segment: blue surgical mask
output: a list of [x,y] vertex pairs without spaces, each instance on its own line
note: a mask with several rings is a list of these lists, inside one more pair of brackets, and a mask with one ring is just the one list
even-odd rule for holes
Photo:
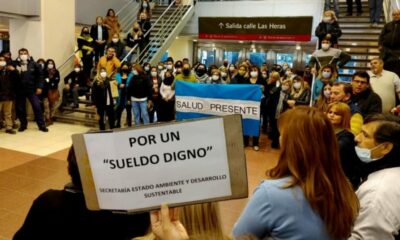
[[380,145],[377,146],[371,149],[362,148],[355,146],[355,151],[358,157],[362,162],[367,163],[368,163],[379,159],[383,157],[372,159],[371,155],[372,151],[379,147]]

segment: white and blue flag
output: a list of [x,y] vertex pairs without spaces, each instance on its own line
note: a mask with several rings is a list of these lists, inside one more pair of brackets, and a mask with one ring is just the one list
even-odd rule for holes
[[243,134],[249,136],[259,136],[260,116],[260,102],[262,94],[259,85],[247,84],[232,84],[228,85],[222,84],[207,84],[189,83],[181,81],[176,81],[175,84],[176,108],[176,119],[180,120],[212,116],[220,116],[234,114],[242,114]]

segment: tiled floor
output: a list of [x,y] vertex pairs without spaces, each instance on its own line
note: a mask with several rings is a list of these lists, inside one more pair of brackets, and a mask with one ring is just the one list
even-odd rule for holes
[[[50,188],[57,189],[62,189],[65,183],[69,182],[69,177],[66,170],[67,166],[66,158],[71,139],[71,134],[87,132],[88,128],[82,126],[57,123],[51,126],[49,133],[43,133],[37,130],[36,126],[32,123],[27,131],[14,135],[10,135],[0,132],[0,240],[10,240],[16,231],[22,224],[31,205],[33,200],[41,193]],[[275,165],[278,155],[278,151],[270,149],[267,145],[268,139],[262,135],[260,145],[260,151],[256,152],[249,148],[246,149],[247,166],[249,185],[249,193],[251,194],[256,185],[265,177],[265,170]],[[232,227],[246,203],[248,199],[241,199],[221,202],[220,207],[224,230],[228,235],[231,231]]]

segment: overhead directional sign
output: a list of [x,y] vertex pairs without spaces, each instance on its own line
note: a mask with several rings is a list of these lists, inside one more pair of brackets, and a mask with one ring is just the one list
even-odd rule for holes
[[304,17],[199,17],[199,39],[242,40],[287,41],[310,41],[312,33],[312,16],[308,16]]

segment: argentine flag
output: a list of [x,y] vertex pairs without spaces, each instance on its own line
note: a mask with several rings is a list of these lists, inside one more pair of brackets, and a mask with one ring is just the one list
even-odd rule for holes
[[249,136],[259,136],[260,116],[260,102],[262,94],[259,85],[247,84],[211,84],[189,83],[182,81],[175,81],[176,111],[176,119],[180,120],[212,116],[219,116],[235,114],[242,114],[243,134]]

